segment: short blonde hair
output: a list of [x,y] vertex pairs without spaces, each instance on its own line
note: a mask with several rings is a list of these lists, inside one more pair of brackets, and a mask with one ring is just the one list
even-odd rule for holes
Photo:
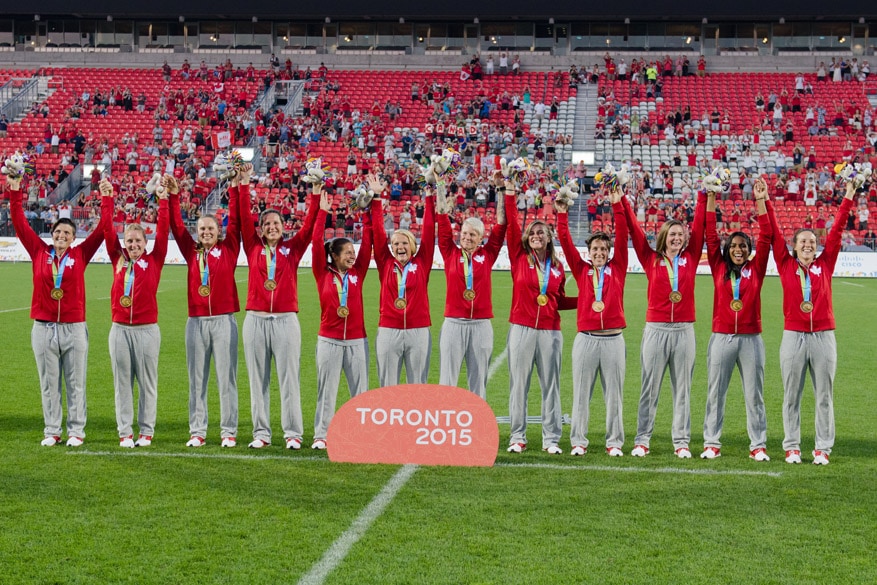
[[413,233],[406,229],[396,229],[390,239],[392,243],[392,237],[399,235],[403,236],[408,239],[411,247],[411,254],[412,256],[416,253],[417,249],[417,244],[416,239]]

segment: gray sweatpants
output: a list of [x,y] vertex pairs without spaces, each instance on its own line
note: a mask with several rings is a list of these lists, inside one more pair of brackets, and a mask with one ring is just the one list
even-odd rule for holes
[[32,330],[31,340],[39,377],[44,423],[44,436],[60,436],[62,432],[62,375],[67,395],[67,435],[84,438],[87,415],[86,396],[86,380],[88,349],[88,330],[85,322],[73,323],[60,323],[35,321]]
[[377,368],[380,386],[384,387],[398,385],[400,381],[403,362],[406,370],[407,384],[423,384],[427,383],[430,362],[431,346],[431,335],[428,327],[403,330],[391,328],[379,327],[376,338],[376,348]]
[[801,436],[800,408],[806,373],[809,369],[815,397],[815,448],[830,454],[835,440],[835,430],[833,404],[833,387],[837,363],[837,350],[834,330],[806,333],[784,330],[780,350],[780,364],[784,387],[783,416],[784,431],[783,450],[800,450]]
[[243,325],[243,335],[244,353],[248,371],[254,438],[270,443],[272,434],[270,424],[270,385],[272,356],[276,367],[280,396],[281,424],[285,438],[302,438],[303,422],[300,392],[301,329],[295,312],[266,315],[261,315],[247,312]]
[[528,395],[532,373],[535,365],[541,389],[542,443],[543,450],[559,442],[562,431],[562,417],[560,399],[559,379],[563,346],[563,338],[560,331],[550,330],[541,330],[519,325],[511,324],[507,338],[510,387],[509,410],[511,427],[510,444],[527,442],[526,436]]
[[336,403],[341,373],[343,371],[347,379],[349,393],[352,398],[368,390],[369,364],[369,350],[367,338],[347,340],[339,340],[318,336],[316,348],[316,363],[318,380],[317,399],[314,423],[314,439],[326,439],[328,428],[336,409]]
[[588,447],[589,442],[587,437],[590,411],[589,405],[595,387],[598,373],[601,379],[606,410],[606,447],[623,447],[624,435],[622,414],[626,359],[626,347],[623,335],[607,336],[591,335],[579,332],[576,336],[572,350],[573,378],[573,407],[571,425],[571,445]]
[[637,433],[634,444],[649,447],[654,427],[657,406],[664,372],[669,368],[673,407],[673,412],[671,433],[674,449],[688,448],[690,440],[690,397],[696,350],[693,323],[649,323],[644,327],[641,349],[642,388],[638,411]]
[[154,435],[157,407],[157,386],[159,353],[161,342],[161,336],[158,324],[133,326],[113,323],[109,333],[109,352],[113,371],[117,425],[117,429],[120,437],[126,437],[133,434],[133,399],[135,378],[139,387],[138,414],[137,420],[140,434],[150,436]]
[[446,318],[441,329],[440,340],[440,385],[457,386],[464,358],[466,363],[468,389],[482,398],[486,399],[486,388],[488,368],[493,346],[493,329],[489,319],[478,319],[474,320],[454,318]]
[[236,436],[238,423],[238,397],[236,380],[238,349],[238,327],[233,313],[209,317],[189,317],[186,326],[186,335],[187,363],[190,389],[189,396],[189,419],[191,435],[205,438],[208,424],[207,393],[211,356],[214,360],[220,400],[220,425],[222,438]]
[[707,358],[708,378],[708,390],[704,423],[704,447],[721,447],[720,439],[723,427],[725,406],[729,383],[735,367],[740,371],[747,417],[747,429],[750,440],[750,450],[766,447],[766,418],[763,394],[765,358],[764,344],[760,334],[737,335],[717,333],[713,333],[709,341]]

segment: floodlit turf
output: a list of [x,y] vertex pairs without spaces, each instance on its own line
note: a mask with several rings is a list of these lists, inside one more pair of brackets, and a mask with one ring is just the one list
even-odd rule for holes
[[[509,427],[500,424],[500,453],[492,469],[419,468],[346,554],[338,555],[325,583],[631,583],[877,583],[874,536],[877,519],[877,398],[873,335],[877,328],[877,280],[836,279],[834,285],[839,361],[835,392],[837,440],[829,467],[810,466],[813,437],[813,396],[808,382],[802,414],[804,465],[782,463],[782,391],[777,360],[782,325],[779,280],[768,279],[763,293],[769,464],[749,461],[742,394],[736,374],[729,394],[721,459],[708,462],[700,459],[712,288],[709,277],[698,277],[697,362],[692,399],[692,460],[680,461],[671,455],[669,387],[665,381],[649,458],[630,458],[639,392],[639,344],[645,313],[645,278],[631,275],[626,292],[628,365],[624,404],[626,432],[625,457],[610,460],[603,452],[604,410],[600,388],[592,400],[589,455],[569,457],[569,428],[564,426],[563,456],[541,453],[538,424],[529,429],[530,450],[519,456],[505,453]],[[309,448],[315,399],[314,347],[318,320],[316,292],[310,270],[301,270],[302,400],[305,417],[305,449],[297,453],[281,449],[278,394],[273,395],[274,446],[257,452],[245,448],[251,433],[248,386],[242,349],[239,373],[240,428],[238,449],[219,449],[218,398],[211,382],[208,445],[188,450],[187,387],[183,334],[186,315],[184,268],[166,267],[159,294],[162,337],[157,428],[153,447],[132,451],[118,448],[108,352],[110,267],[95,264],[87,272],[90,341],[87,440],[81,449],[39,447],[43,427],[35,367],[30,347],[30,265],[0,264],[3,374],[0,399],[0,583],[131,584],[214,583],[294,583],[310,571],[397,472],[400,467],[333,464]],[[496,358],[505,346],[511,289],[509,273],[494,275]],[[565,313],[562,406],[567,413],[572,406],[570,353],[575,332],[574,313]],[[433,273],[433,363],[430,382],[438,381],[438,334],[442,319],[444,274]],[[503,364],[489,383],[487,399],[498,415],[507,414],[508,375]],[[377,277],[371,272],[366,283],[366,306],[377,306]],[[538,384],[533,380],[529,414],[539,414]],[[375,337],[377,310],[367,315],[367,330]],[[236,275],[244,299],[245,269]],[[372,362],[372,386],[378,381]]]

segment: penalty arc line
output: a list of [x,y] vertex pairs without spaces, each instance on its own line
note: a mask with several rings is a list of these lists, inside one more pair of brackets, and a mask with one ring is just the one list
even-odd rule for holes
[[418,469],[417,465],[404,465],[388,482],[353,522],[349,528],[339,536],[318,562],[298,581],[298,585],[317,585],[322,584],[331,572],[340,565],[351,549],[362,537],[372,524],[383,512],[402,488]]

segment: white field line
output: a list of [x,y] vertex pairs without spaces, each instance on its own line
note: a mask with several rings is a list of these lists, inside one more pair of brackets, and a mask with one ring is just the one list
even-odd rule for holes
[[618,467],[603,465],[574,466],[570,465],[539,463],[495,463],[494,467],[525,468],[576,471],[595,471],[618,472],[694,475],[716,475],[749,476],[782,477],[782,472],[764,471],[736,470],[694,469],[672,468],[667,467],[659,468]]
[[327,457],[316,456],[249,455],[228,453],[203,453],[196,450],[180,453],[173,453],[141,449],[121,449],[117,451],[91,451],[85,450],[67,451],[67,455],[115,457],[155,457],[209,459],[248,460],[254,461],[263,460],[306,461],[318,461],[328,463]]
[[0,310],[0,313],[7,313],[28,310],[32,307],[29,306],[28,307],[16,308],[10,309]]
[[491,361],[488,371],[487,375],[488,383],[506,360],[508,355],[508,347],[506,346],[501,353],[501,354]]
[[418,469],[417,465],[404,465],[388,482],[353,522],[349,528],[343,533],[339,537],[324,554],[322,558],[298,581],[299,585],[321,585],[333,570],[341,564],[351,549],[362,537],[372,524],[383,512],[402,488]]
[[854,283],[847,282],[845,281],[841,281],[841,284],[858,287],[864,288],[866,286],[865,285]]

